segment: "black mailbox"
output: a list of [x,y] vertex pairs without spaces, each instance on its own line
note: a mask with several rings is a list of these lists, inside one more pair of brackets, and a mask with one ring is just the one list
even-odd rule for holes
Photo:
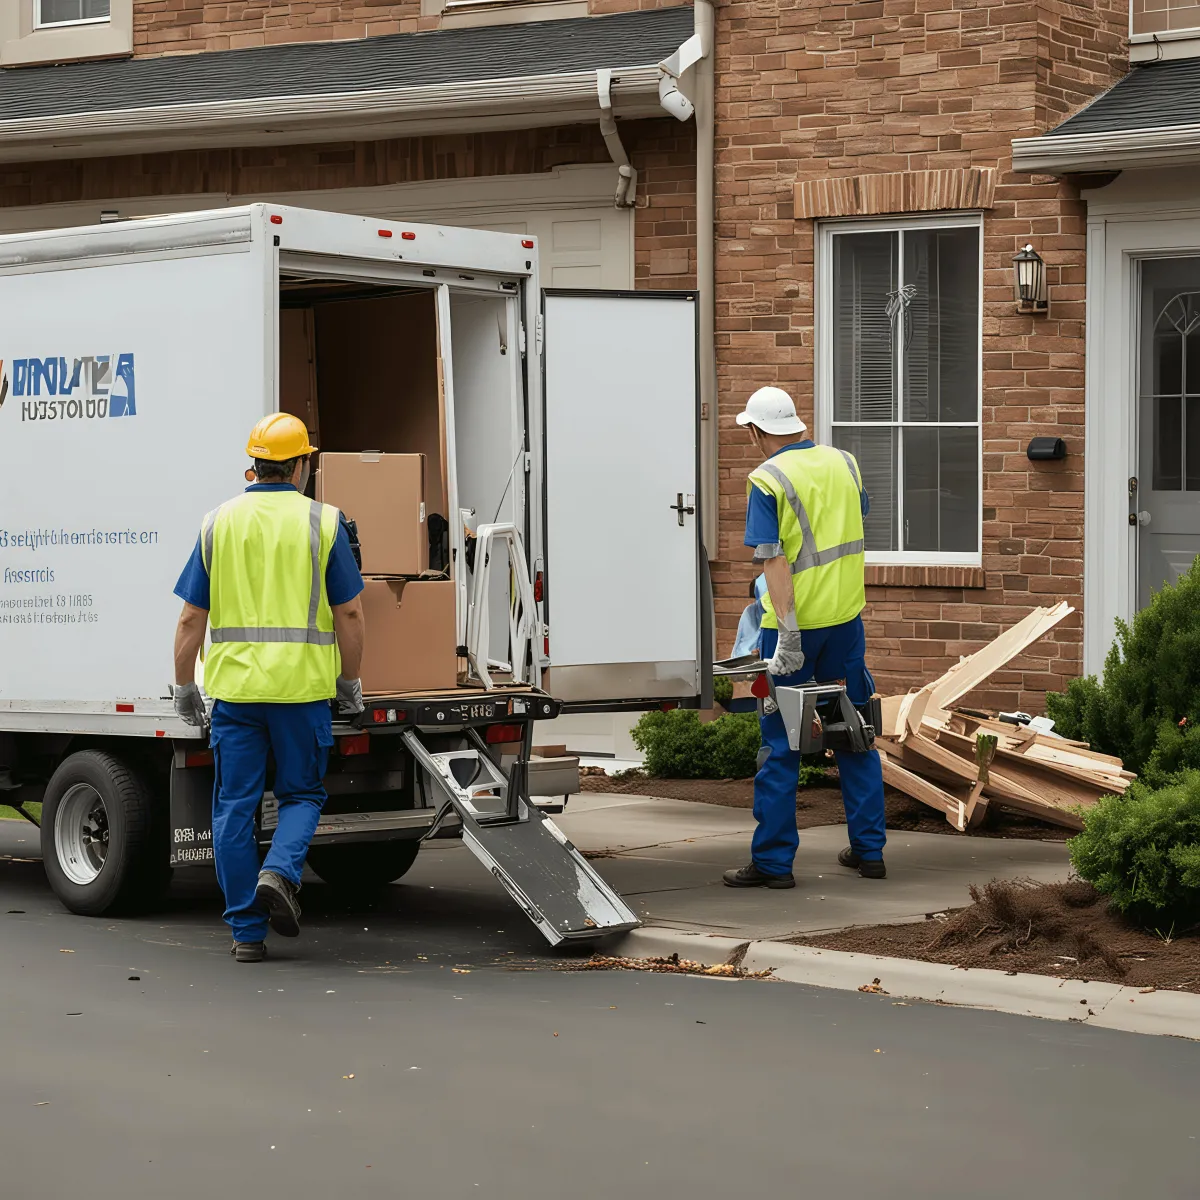
[[1059,460],[1063,459],[1068,455],[1065,441],[1061,438],[1049,436],[1033,437],[1027,448],[1027,456],[1030,461]]

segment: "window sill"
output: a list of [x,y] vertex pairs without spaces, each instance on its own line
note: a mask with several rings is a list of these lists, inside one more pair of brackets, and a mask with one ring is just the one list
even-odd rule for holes
[[924,566],[893,564],[867,564],[865,568],[865,581],[867,586],[882,587],[888,586],[914,588],[948,588],[981,589],[986,586],[985,572],[981,566],[956,566],[944,565]]
[[447,3],[443,0],[422,0],[422,16],[440,16],[440,28],[445,29],[569,19],[588,15],[588,0],[489,0],[482,0],[478,3]]
[[1131,64],[1156,61],[1165,61],[1200,56],[1200,27],[1183,30],[1166,30],[1156,33],[1143,33],[1133,34],[1130,39],[1129,50]]
[[0,18],[0,67],[45,65],[94,59],[127,57],[133,52],[132,19],[132,0],[114,0],[110,20],[43,27],[23,34],[21,18],[21,10],[15,5]]

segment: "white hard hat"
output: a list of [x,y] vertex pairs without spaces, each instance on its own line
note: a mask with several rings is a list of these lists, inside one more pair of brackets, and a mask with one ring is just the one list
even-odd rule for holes
[[745,410],[736,417],[737,424],[742,426],[753,425],[766,433],[776,435],[798,434],[806,432],[807,426],[798,416],[792,399],[788,393],[779,387],[767,386],[756,390],[747,400]]

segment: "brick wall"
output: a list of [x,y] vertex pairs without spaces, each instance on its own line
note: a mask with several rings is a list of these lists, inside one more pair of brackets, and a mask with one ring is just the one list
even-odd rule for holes
[[[141,56],[220,50],[287,43],[358,38],[439,28],[440,17],[422,17],[420,0],[137,0],[134,9],[134,54]],[[588,0],[588,12],[598,14],[671,5],[684,0]]]
[[[745,476],[755,457],[732,419],[751,389],[772,382],[790,389],[808,418],[813,404],[814,222],[793,219],[792,184],[800,179],[873,173],[990,166],[999,171],[995,201],[984,222],[984,472],[983,587],[961,587],[961,576],[927,572],[931,586],[871,586],[866,615],[870,664],[883,691],[901,690],[932,677],[1035,605],[1066,597],[1079,608],[1082,598],[1084,277],[1085,213],[1074,185],[1012,174],[1010,139],[1039,133],[1121,76],[1128,67],[1122,40],[1127,10],[1123,1],[889,0],[835,4],[798,0],[736,0],[717,9],[718,359],[721,436],[721,560],[716,569],[721,649],[730,643],[754,570],[742,545]],[[1045,689],[1062,687],[1081,667],[1081,619],[1075,616],[975,699],[977,703],[1038,708]],[[1052,310],[1047,318],[1014,315],[1009,259],[1028,240],[1047,260]],[[1071,456],[1062,463],[1029,463],[1023,450],[1033,434],[1058,434],[1067,440]],[[869,569],[869,579],[889,580],[889,572]]]

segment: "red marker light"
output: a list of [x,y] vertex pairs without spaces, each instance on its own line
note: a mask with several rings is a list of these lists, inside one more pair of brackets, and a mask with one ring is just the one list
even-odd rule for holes
[[523,239],[521,243],[523,248],[530,249],[534,248],[534,240],[530,239]]
[[550,645],[548,635],[544,639],[544,658],[549,660],[550,656]]
[[365,733],[354,735],[344,736],[338,739],[340,753],[344,756],[364,755],[370,753],[370,735]]
[[386,238],[391,238],[393,235],[393,231],[384,229],[380,229],[377,231],[379,237]]
[[403,231],[401,235],[403,240],[416,240],[416,233],[409,231]]
[[543,599],[544,586],[543,581],[543,573],[540,571],[536,573],[533,585],[533,593],[535,602],[541,602]]
[[269,219],[272,224],[281,225],[283,222],[283,216],[276,214],[272,214]]
[[135,710],[133,703],[116,703],[115,708],[116,712],[121,713],[133,713]]
[[522,727],[518,724],[508,725],[503,724],[489,726],[486,731],[486,740],[488,744],[498,744],[519,742],[522,738]]

